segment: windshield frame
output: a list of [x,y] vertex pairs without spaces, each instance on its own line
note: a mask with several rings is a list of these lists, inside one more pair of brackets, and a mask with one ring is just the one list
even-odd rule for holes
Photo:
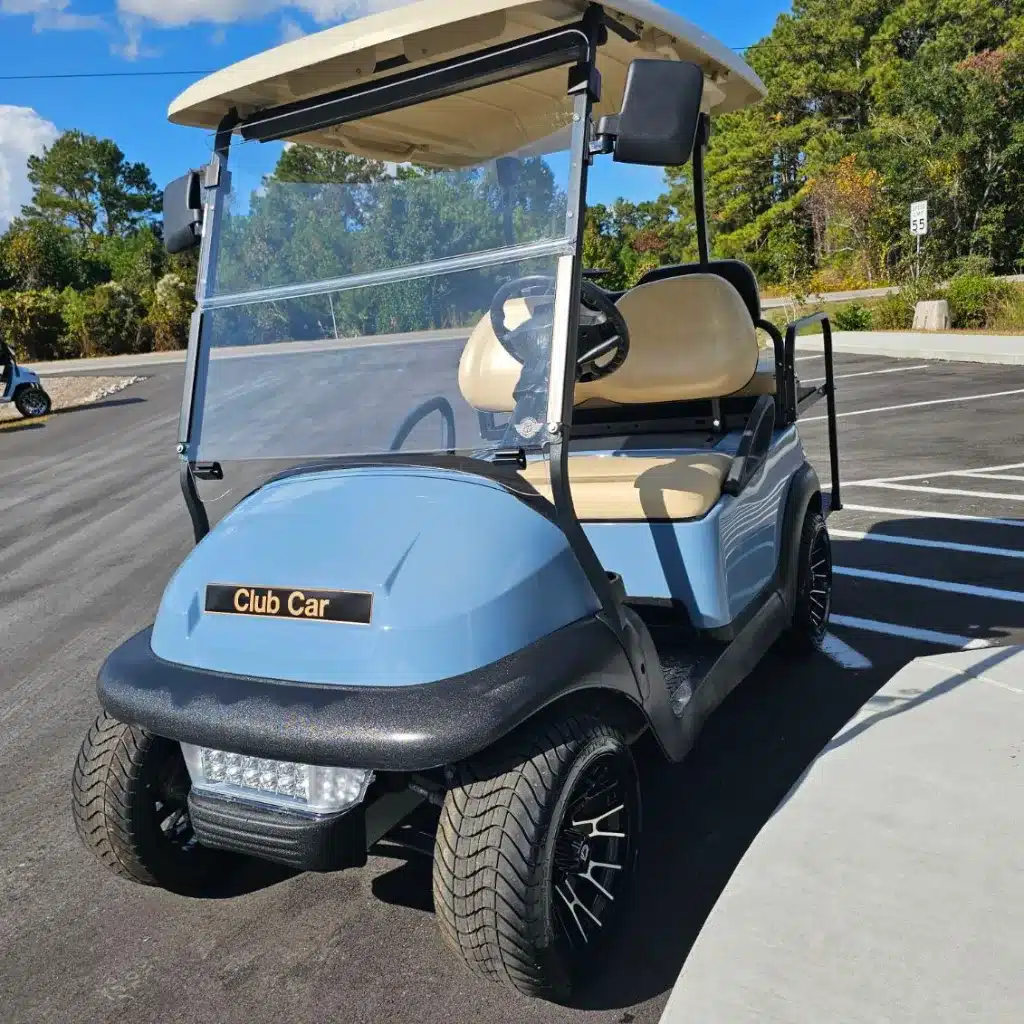
[[[561,527],[617,635],[623,631],[621,613],[606,574],[576,516],[568,484],[568,460],[576,369],[576,345],[568,342],[578,334],[582,265],[582,247],[592,109],[601,92],[596,53],[607,32],[603,10],[592,4],[578,23],[358,88],[263,113],[244,123],[233,110],[217,128],[211,160],[204,174],[205,193],[196,295],[187,353],[177,449],[181,459],[181,483],[198,542],[210,530],[207,515],[195,479],[222,479],[221,466],[196,462],[189,445],[201,413],[211,346],[201,344],[204,312],[221,306],[286,295],[291,285],[217,297],[215,256],[230,182],[229,159],[233,136],[238,128],[244,140],[272,141],[316,125],[327,126],[368,116],[376,110],[413,107],[428,100],[560,66],[567,67],[567,96],[573,100],[565,237],[434,262],[468,269],[506,261],[517,255],[550,255],[557,258],[555,302],[548,376],[547,437],[544,445],[552,495],[552,519]],[[503,480],[509,468],[496,450],[489,457],[468,459],[452,454],[453,468]],[[318,466],[368,462],[438,464],[438,454],[419,458],[403,453],[382,453],[371,457],[348,456],[314,460]],[[424,268],[443,273],[429,264],[359,274],[361,286],[422,276]],[[354,286],[351,277],[316,283],[326,290]],[[289,460],[292,468],[303,460]]]

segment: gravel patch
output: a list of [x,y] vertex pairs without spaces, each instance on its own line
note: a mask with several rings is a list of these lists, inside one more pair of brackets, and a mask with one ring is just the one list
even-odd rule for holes
[[[137,375],[121,377],[113,376],[75,376],[48,376],[43,378],[41,383],[52,399],[52,412],[67,411],[95,403],[146,379]],[[0,421],[18,419],[22,418],[12,402],[0,407]]]

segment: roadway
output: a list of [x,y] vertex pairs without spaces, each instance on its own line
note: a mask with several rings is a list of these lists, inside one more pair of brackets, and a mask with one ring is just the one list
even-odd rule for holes
[[[685,765],[657,771],[654,758],[645,757],[646,862],[633,909],[605,970],[597,972],[572,1009],[531,1003],[469,977],[443,948],[433,923],[427,863],[378,855],[361,871],[323,876],[253,869],[207,900],[191,900],[132,886],[110,877],[79,844],[68,807],[70,771],[82,736],[95,713],[94,674],[109,650],[152,619],[163,587],[193,542],[178,486],[174,442],[182,372],[180,363],[148,366],[149,379],[98,405],[0,431],[0,555],[0,766],[0,1019],[15,1021],[206,1021],[487,1022],[656,1022],[693,941],[747,848],[807,765],[857,709],[913,657],[975,645],[1024,641],[1024,368],[838,355],[844,510],[830,518],[836,561],[835,621],[828,654],[795,666],[772,654],[722,707]],[[822,404],[802,420],[801,432],[823,479],[828,477]],[[803,351],[798,366],[805,381],[823,374],[820,356]]]

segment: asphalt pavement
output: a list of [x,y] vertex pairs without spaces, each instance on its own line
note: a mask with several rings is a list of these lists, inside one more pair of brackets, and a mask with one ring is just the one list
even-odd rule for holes
[[[151,621],[164,585],[193,542],[179,488],[174,447],[183,367],[166,363],[136,370],[149,378],[94,406],[0,429],[0,822],[0,1018],[4,1021],[208,1021],[483,1022],[656,1022],[693,942],[751,842],[810,763],[850,717],[914,656],[1024,639],[1024,367],[837,356],[844,509],[830,518],[837,569],[830,653],[798,665],[771,654],[718,711],[686,764],[666,769],[645,755],[645,860],[634,906],[608,961],[569,1009],[529,1002],[470,977],[445,951],[434,926],[426,861],[380,856],[360,871],[322,876],[255,869],[228,881],[216,898],[194,900],[133,886],[109,876],[78,843],[69,814],[70,772],[83,734],[97,709],[93,683],[100,662],[116,644]],[[801,433],[823,480],[828,480],[823,402],[802,421]],[[798,367],[805,381],[823,375],[821,355],[803,350]]]

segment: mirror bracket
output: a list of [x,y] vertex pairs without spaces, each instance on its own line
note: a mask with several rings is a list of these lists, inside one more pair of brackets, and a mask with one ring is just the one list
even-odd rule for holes
[[613,153],[616,139],[618,135],[619,115],[607,115],[600,118],[596,132],[589,145],[590,156]]

